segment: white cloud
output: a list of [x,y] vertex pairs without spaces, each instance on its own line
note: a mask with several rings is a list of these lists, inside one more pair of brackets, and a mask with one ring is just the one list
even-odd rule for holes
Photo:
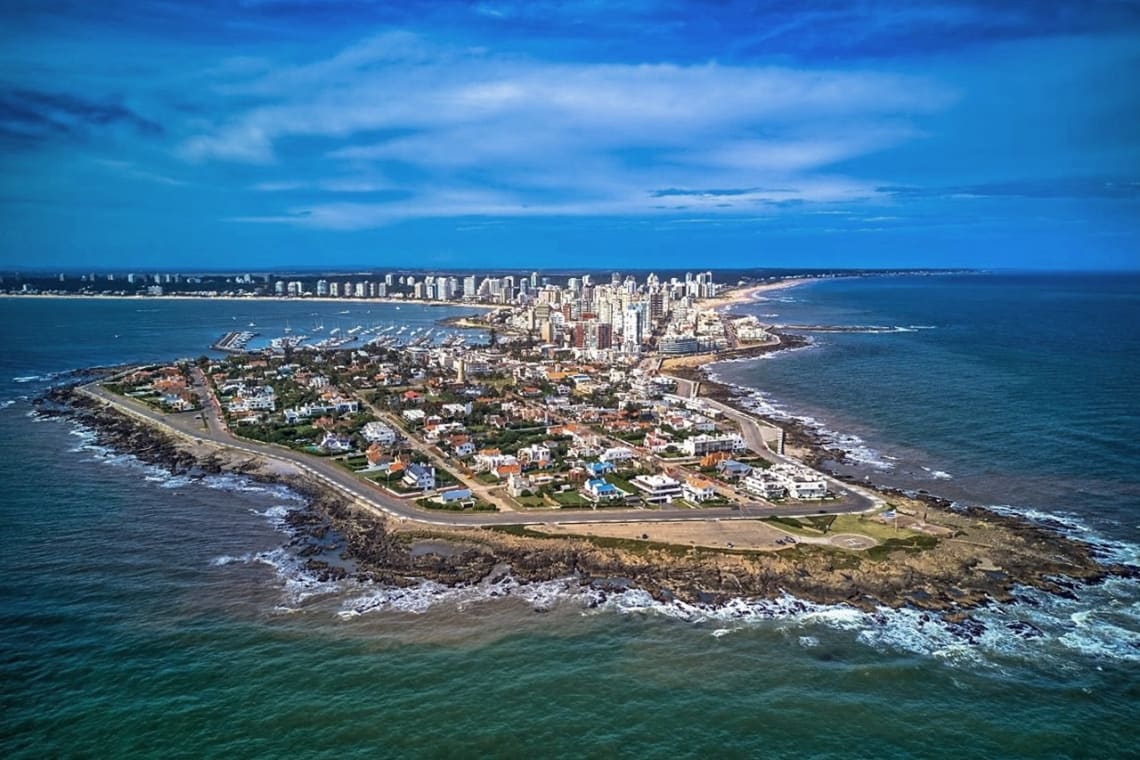
[[[410,200],[372,205],[316,204],[304,214],[284,213],[279,220],[333,226],[380,224],[394,219],[438,215],[617,214],[652,213],[663,203],[652,192],[664,188],[792,188],[801,200],[821,202],[873,195],[874,181],[822,175],[831,165],[916,139],[920,118],[945,108],[956,96],[938,83],[888,72],[815,70],[768,67],[573,64],[545,62],[434,47],[419,38],[402,34],[372,38],[319,62],[264,71],[252,65],[248,79],[231,78],[219,89],[243,102],[259,101],[183,142],[179,153],[188,159],[277,165],[294,174],[320,172],[333,176],[378,173],[402,179],[389,187],[409,192]],[[726,213],[777,200],[777,196],[751,193],[708,204]],[[317,190],[338,192],[335,178],[306,181]],[[258,189],[293,180],[267,177]]]

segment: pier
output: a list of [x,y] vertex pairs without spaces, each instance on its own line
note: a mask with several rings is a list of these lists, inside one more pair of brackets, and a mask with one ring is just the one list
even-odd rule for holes
[[245,353],[247,344],[258,334],[250,331],[232,331],[225,334],[209,347],[212,349],[229,353]]

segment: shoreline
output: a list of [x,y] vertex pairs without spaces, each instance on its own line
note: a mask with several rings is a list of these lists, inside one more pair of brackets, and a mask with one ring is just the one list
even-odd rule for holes
[[697,303],[703,310],[726,311],[733,307],[752,303],[762,293],[788,289],[825,280],[839,278],[824,278],[801,277],[735,287],[731,288],[724,294]]
[[[567,526],[559,536],[536,526],[462,527],[416,524],[359,507],[304,473],[207,442],[188,442],[73,392],[73,387],[49,392],[48,403],[59,406],[40,413],[67,417],[96,432],[98,445],[125,452],[176,474],[233,472],[262,482],[286,485],[305,497],[307,513],[293,517],[294,527],[324,530],[327,523],[345,539],[345,557],[356,562],[358,579],[400,586],[432,581],[451,587],[469,586],[509,575],[523,583],[563,580],[593,590],[642,589],[657,601],[722,606],[740,599],[775,599],[787,594],[816,604],[844,604],[869,612],[881,607],[923,609],[961,617],[992,602],[1015,600],[1018,584],[1061,595],[1071,594],[1077,585],[1097,583],[1110,576],[1129,574],[1128,567],[1103,565],[1093,557],[1092,548],[1022,519],[977,509],[955,511],[939,501],[883,492],[912,524],[925,524],[931,511],[941,538],[884,542],[864,553],[806,541],[773,552],[670,543],[662,526],[643,524],[640,538],[591,536],[588,528]],[[457,547],[452,556],[412,556],[411,547],[415,541],[444,541]],[[310,557],[306,568],[327,580],[350,575],[346,570]],[[977,545],[990,547],[980,557]]]
[[330,303],[346,305],[385,304],[484,309],[489,310],[496,310],[504,308],[508,305],[390,298],[353,298],[269,296],[203,295],[173,294],[169,295],[69,294],[33,293],[26,294],[9,293],[0,294],[0,298],[17,299],[108,300],[136,301],[140,302],[169,300],[174,301],[218,301],[251,303],[256,302]]

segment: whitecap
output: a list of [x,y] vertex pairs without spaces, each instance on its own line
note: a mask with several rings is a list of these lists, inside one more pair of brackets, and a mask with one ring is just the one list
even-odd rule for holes
[[[843,451],[847,459],[858,464],[882,471],[894,469],[896,460],[883,454],[869,445],[858,435],[840,432],[827,428],[815,418],[809,415],[792,413],[763,391],[736,384],[727,384],[744,394],[740,401],[741,406],[754,413],[771,419],[795,422],[812,430],[826,448],[837,448]],[[709,379],[719,382],[724,382],[712,372]]]
[[235,564],[247,564],[252,560],[252,555],[248,554],[237,556],[221,555],[210,560],[210,565],[216,567],[225,566]]

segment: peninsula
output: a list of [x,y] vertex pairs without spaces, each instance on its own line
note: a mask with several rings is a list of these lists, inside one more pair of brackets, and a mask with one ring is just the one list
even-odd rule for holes
[[[758,417],[737,405],[730,391],[700,375],[701,361],[777,350],[802,343],[803,338],[726,309],[771,288],[796,286],[796,280],[721,289],[704,273],[688,279],[592,282],[588,276],[520,298],[512,290],[509,307],[469,318],[491,336],[487,343],[403,341],[379,334],[351,345],[303,344],[281,339],[264,350],[107,371],[96,380],[56,391],[40,405],[45,412],[70,413],[99,433],[103,442],[180,472],[201,473],[226,469],[290,485],[310,498],[311,511],[293,518],[301,527],[335,532],[361,577],[387,583],[476,583],[507,569],[523,582],[564,578],[601,587],[634,583],[659,598],[713,604],[735,597],[772,597],[787,593],[818,602],[844,602],[866,609],[906,605],[958,612],[1015,595],[1020,584],[1067,594],[1066,583],[1091,582],[1128,569],[1098,563],[1094,547],[1017,518],[954,506],[933,497],[878,490],[840,480],[823,469],[831,454],[806,434]],[[450,548],[439,552],[412,552],[424,541]],[[315,561],[312,569],[333,576],[347,572]]]

